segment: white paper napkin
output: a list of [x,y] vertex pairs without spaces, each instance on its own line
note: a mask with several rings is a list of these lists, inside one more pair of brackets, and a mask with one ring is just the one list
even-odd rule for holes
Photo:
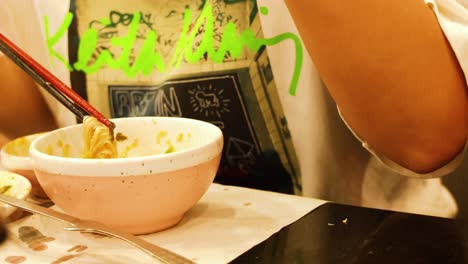
[[[314,199],[237,187],[214,184],[194,208],[188,212],[180,223],[171,229],[142,237],[150,242],[182,255],[199,263],[225,263],[229,262],[278,231],[283,227],[292,223],[325,202]],[[17,221],[8,225],[11,234],[9,238],[0,248],[0,261],[13,260],[25,260],[21,263],[128,263],[157,263],[159,262],[133,247],[117,239],[62,230],[66,225],[43,216],[33,215]]]

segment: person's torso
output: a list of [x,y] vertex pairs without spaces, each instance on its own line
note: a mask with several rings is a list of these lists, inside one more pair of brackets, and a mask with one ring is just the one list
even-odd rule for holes
[[[223,158],[216,181],[223,183],[284,192],[290,192],[344,203],[361,204],[363,178],[369,155],[347,129],[338,115],[336,107],[321,81],[283,1],[218,0],[212,1],[167,0],[163,1],[110,1],[71,0],[71,4],[61,0],[36,1],[26,12],[27,16],[15,18],[20,25],[30,25],[27,31],[17,33],[19,44],[105,114],[113,118],[150,115],[196,118],[215,124],[223,130],[225,141]],[[75,123],[73,116],[65,109],[49,98],[49,102],[61,126]],[[16,11],[22,8],[18,3],[11,1]]]

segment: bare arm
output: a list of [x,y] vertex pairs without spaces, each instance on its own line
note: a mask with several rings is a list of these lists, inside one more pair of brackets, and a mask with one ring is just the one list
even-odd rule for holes
[[306,46],[317,68],[345,118],[351,127],[377,152],[407,168],[420,173],[430,172],[442,166],[455,157],[462,149],[467,140],[468,130],[468,102],[466,82],[457,60],[439,25],[434,13],[420,0],[377,1],[373,0],[286,0]]
[[11,139],[20,136],[37,132],[47,131],[56,127],[55,122],[37,87],[31,78],[5,56],[0,56],[0,133]]

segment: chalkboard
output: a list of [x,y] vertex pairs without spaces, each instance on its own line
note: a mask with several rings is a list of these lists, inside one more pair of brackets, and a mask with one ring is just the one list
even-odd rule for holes
[[[211,74],[207,76],[194,76],[169,81],[153,86],[123,85],[110,85],[108,89],[112,118],[132,116],[169,116],[193,118],[206,121],[216,125],[222,129],[225,141],[223,157],[216,181],[224,183],[244,186],[275,189],[274,185],[289,186],[287,192],[291,192],[291,176],[283,166],[267,127],[266,122],[253,86],[249,68],[245,68]],[[275,168],[271,175],[257,175],[261,171],[265,174],[265,168],[259,169],[258,166]],[[288,183],[274,183],[280,179],[286,180]],[[259,164],[260,161],[266,164]],[[281,173],[281,178],[277,175]]]

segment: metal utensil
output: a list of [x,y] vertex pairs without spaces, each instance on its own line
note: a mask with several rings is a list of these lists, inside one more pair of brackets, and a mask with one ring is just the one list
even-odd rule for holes
[[184,257],[148,242],[133,235],[114,230],[106,226],[96,222],[82,220],[60,212],[34,204],[2,194],[0,194],[0,201],[22,209],[32,213],[34,213],[49,217],[66,223],[71,225],[70,227],[66,227],[63,229],[70,231],[78,231],[90,233],[95,233],[109,236],[117,238],[129,243],[162,262],[169,264],[183,264],[194,263],[193,261],[189,260]]

